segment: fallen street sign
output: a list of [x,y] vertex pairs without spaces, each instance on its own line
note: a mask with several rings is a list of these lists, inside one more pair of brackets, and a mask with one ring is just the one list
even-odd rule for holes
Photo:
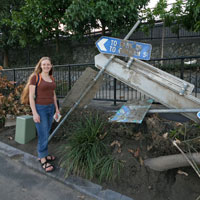
[[142,43],[133,41],[119,39],[110,37],[102,36],[96,43],[96,45],[98,49],[101,53],[114,55],[126,57],[132,57],[143,60],[150,60],[151,55],[151,51],[152,47],[151,44]]

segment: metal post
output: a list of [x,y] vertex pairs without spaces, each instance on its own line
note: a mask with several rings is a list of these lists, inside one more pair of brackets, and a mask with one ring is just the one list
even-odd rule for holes
[[14,78],[14,88],[16,85],[16,73],[14,72],[16,72],[14,68],[13,72]]
[[198,79],[197,75],[198,71],[196,71],[195,74],[195,94],[196,98],[197,96],[198,89],[197,91],[198,86],[197,88]]
[[184,108],[182,109],[151,109],[147,112],[150,113],[191,113],[195,112],[193,113],[197,112],[196,113],[200,111],[200,108]]
[[69,83],[68,89],[70,90],[71,88],[71,66],[69,65],[68,77]]
[[182,79],[184,79],[184,75],[183,77],[184,71],[184,59],[181,59],[181,64],[180,77]]
[[116,106],[116,100],[117,102],[116,97],[116,88],[117,90],[116,86],[116,83],[117,81],[115,77],[114,79],[114,106]]
[[[91,85],[88,86],[79,99],[73,106],[74,107],[71,107],[67,114],[66,114],[59,124],[55,129],[50,136],[49,135],[48,142],[49,142],[54,135],[70,114],[79,104],[83,98],[88,92],[96,82],[98,79],[100,77],[107,67],[111,62],[115,56],[113,54],[108,60],[104,66],[98,73],[94,79]],[[134,25],[130,31],[126,36],[124,39],[125,40],[127,40],[132,34],[140,23],[140,20],[138,20],[135,25]]]

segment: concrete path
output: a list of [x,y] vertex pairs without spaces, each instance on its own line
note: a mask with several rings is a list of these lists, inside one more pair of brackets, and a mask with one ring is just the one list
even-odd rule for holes
[[103,189],[103,187],[97,184],[95,184],[85,179],[79,178],[81,177],[71,176],[65,178],[64,174],[64,170],[61,168],[56,168],[55,172],[49,173],[45,173],[41,167],[39,162],[37,161],[37,157],[8,145],[4,143],[0,142],[0,195],[0,199],[13,200],[17,200],[21,199],[26,200],[96,200],[133,200],[133,199],[114,191],[107,189]]
[[26,200],[80,200],[94,200],[94,198],[84,195],[77,191],[70,188],[58,181],[50,177],[33,170],[20,163],[17,159],[11,159],[7,157],[0,153],[1,166],[0,169],[0,199],[11,200],[17,200],[21,199]]

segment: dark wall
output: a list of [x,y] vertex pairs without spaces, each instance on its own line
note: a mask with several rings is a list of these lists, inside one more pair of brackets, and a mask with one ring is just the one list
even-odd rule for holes
[[[95,41],[96,42],[100,36],[87,37],[81,41],[77,40],[71,41],[67,38],[60,41],[60,49],[59,53],[56,53],[56,46],[54,41],[46,42],[44,44],[37,47],[33,47],[29,49],[27,48],[23,49],[19,48],[11,49],[9,52],[9,63],[11,68],[29,66],[34,66],[37,62],[42,56],[48,56],[52,58],[54,64],[61,64],[84,63],[94,63],[94,56],[99,53],[95,45]],[[200,37],[193,37],[189,38],[179,38],[169,39],[171,38],[164,39],[163,48],[163,57],[168,58],[186,56],[200,56]],[[162,39],[148,39],[146,40],[134,40],[137,41],[152,44],[152,51],[151,58],[161,58]],[[2,49],[0,49],[0,65],[3,65],[3,60]]]

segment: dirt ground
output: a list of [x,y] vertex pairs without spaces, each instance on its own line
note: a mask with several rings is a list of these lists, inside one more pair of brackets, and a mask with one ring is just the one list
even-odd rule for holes
[[[147,115],[141,124],[114,123],[110,124],[109,138],[110,144],[115,140],[117,144],[113,146],[113,155],[124,161],[124,166],[118,179],[112,182],[103,182],[101,185],[105,187],[128,196],[136,200],[200,200],[200,180],[194,170],[190,167],[174,169],[161,172],[155,171],[149,168],[144,165],[144,160],[148,158],[152,158],[165,155],[176,154],[180,152],[172,145],[170,140],[166,139],[166,133],[171,134],[177,134],[177,138],[181,140],[186,138],[196,137],[200,135],[200,126],[187,122],[183,124],[161,118],[157,115]],[[58,156],[58,147],[62,144],[67,142],[67,138],[74,129],[74,125],[81,117],[82,115],[99,112],[103,118],[106,119],[114,113],[92,108],[91,109],[81,110],[75,110],[61,128],[49,144],[49,152]],[[29,153],[36,155],[37,138],[26,144],[22,145],[15,142],[14,138],[15,134],[15,126],[7,128],[0,129],[0,141],[8,144]],[[192,147],[199,151],[200,141]],[[55,128],[56,124],[52,126]]]

